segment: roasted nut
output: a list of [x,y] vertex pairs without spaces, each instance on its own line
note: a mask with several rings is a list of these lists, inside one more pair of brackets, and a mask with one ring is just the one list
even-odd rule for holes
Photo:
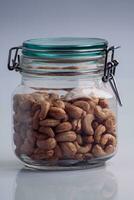
[[97,144],[93,146],[92,151],[93,155],[96,157],[98,157],[105,156],[105,152],[104,151],[100,145]]
[[106,99],[99,99],[98,105],[99,105],[103,108],[108,108],[109,107],[108,100]]
[[115,148],[116,144],[116,139],[113,135],[109,134],[106,134],[102,136],[100,142],[101,145],[105,146],[106,145],[110,145],[110,144],[114,146]]
[[60,125],[60,121],[56,119],[51,119],[47,118],[47,119],[40,121],[40,125],[42,126],[49,127],[54,127],[58,125],[59,123]]
[[88,100],[89,106],[90,104],[90,108],[88,112],[89,113],[94,114],[94,110],[96,106],[96,103],[90,100]]
[[82,123],[82,128],[85,134],[89,135],[93,135],[94,133],[94,131],[92,127],[92,122],[94,119],[94,115],[92,114],[88,114],[83,118]]
[[16,115],[14,115],[14,122],[17,123],[15,122],[19,121],[19,123],[23,123],[24,125],[24,123],[27,124],[32,122],[31,112],[27,111],[23,112],[20,110],[19,109],[16,113]]
[[63,142],[65,143],[61,143],[60,145],[64,155],[65,156],[69,158],[72,158],[77,152],[76,146],[71,142]]
[[[35,92],[31,94],[36,98],[35,96],[38,96],[40,99],[40,97],[45,100],[48,100],[49,99],[49,95],[47,91],[43,89],[40,89],[42,90]],[[38,98],[37,99],[38,101]]]
[[81,135],[79,134],[77,134],[77,136],[76,140],[79,145],[82,145],[83,144],[83,140]]
[[99,98],[97,97],[91,97],[91,101],[95,103],[97,105],[99,102]]
[[76,120],[75,118],[74,120],[72,120],[71,124],[72,122],[72,131],[73,129],[76,133],[80,133],[81,131],[81,119]]
[[[116,150],[116,146],[117,140],[115,130],[116,132],[116,119],[114,114],[109,107],[109,103],[107,99],[94,97],[84,97],[84,93],[76,95],[74,94],[75,90],[73,90],[73,99],[70,94],[68,100],[67,95],[59,97],[58,93],[49,93],[42,89],[39,91],[35,92],[31,94],[23,94],[15,95],[13,101],[14,114],[13,118],[14,122],[14,142],[16,146],[15,153],[19,157],[23,154],[30,157],[30,159],[37,160],[54,161],[56,164],[58,160],[71,159],[80,160],[78,161],[93,159],[96,157],[101,157],[112,154]],[[70,89],[65,92],[70,93]]]
[[72,130],[76,131],[78,124],[78,120],[75,119],[71,121],[72,125]]
[[77,149],[77,152],[80,153],[84,154],[90,152],[90,151],[92,147],[92,145],[91,144],[87,144],[83,146],[81,146],[76,142],[75,141],[75,145]]
[[18,117],[18,112],[16,110],[16,112],[13,116],[13,120],[15,127],[18,123],[19,126]]
[[40,120],[42,120],[46,118],[48,112],[50,107],[50,103],[48,101],[44,101],[42,102],[41,103],[41,110],[39,116]]
[[49,127],[45,127],[43,126],[39,128],[39,132],[40,132],[49,136],[50,137],[54,137],[55,135],[53,129]]
[[18,133],[14,133],[13,137],[14,141],[14,144],[18,147],[19,147],[23,144],[23,140],[19,134]]
[[95,141],[94,140],[93,136],[83,136],[83,142],[86,144],[91,144]]
[[59,99],[59,95],[56,93],[50,93],[49,96],[50,101],[52,101],[52,102],[58,99]]
[[37,160],[41,160],[48,159],[52,157],[54,153],[54,150],[51,150],[45,151],[42,149],[36,148],[38,149],[35,149],[34,153],[31,157],[33,158],[31,159]]
[[78,121],[76,131],[76,133],[80,133],[81,131],[81,119],[78,119],[80,120],[76,120]]
[[19,131],[20,133],[21,125],[20,123],[15,123],[14,121],[14,131],[18,133]]
[[69,118],[67,114],[66,114],[64,118],[64,119],[61,120],[61,122],[65,122],[69,121]]
[[58,133],[69,131],[72,129],[72,126],[70,122],[64,122],[60,123],[55,129],[55,132]]
[[37,130],[39,126],[39,116],[40,110],[37,110],[34,115],[32,121],[32,126],[34,130]]
[[115,151],[115,147],[113,145],[110,145],[106,146],[105,151],[107,155],[108,153],[108,155],[113,153]]
[[57,107],[60,108],[65,109],[65,105],[63,101],[58,99],[59,100],[55,100],[53,103],[53,107]]
[[49,138],[45,140],[38,140],[37,142],[37,146],[42,149],[46,150],[50,150],[55,148],[56,146],[56,140],[53,138]]
[[57,144],[54,150],[54,154],[55,158],[61,159],[63,155],[62,156],[62,152],[60,146]]
[[86,160],[91,159],[93,158],[93,154],[91,153],[86,153],[84,156]]
[[29,127],[24,124],[22,126],[22,123],[19,127],[19,130],[15,132],[18,133],[19,133],[20,137],[24,140],[26,138],[26,134],[27,130],[30,130],[28,129],[32,130],[32,127],[29,126]]
[[71,103],[66,103],[65,108],[66,111],[70,118],[77,119],[78,119],[82,116],[83,110],[80,108],[70,104]]
[[30,130],[29,129],[26,133],[26,136],[29,143],[33,146],[35,145],[38,135],[38,133],[34,131]]
[[48,98],[48,94],[45,92],[44,93],[40,92],[36,92],[32,93],[32,95],[33,99],[34,97],[34,103],[35,101],[38,105],[39,104],[44,101]]
[[33,103],[31,111],[32,117],[34,115],[36,111],[40,111],[41,109],[40,103],[39,105],[36,101],[35,103]]
[[84,155],[81,153],[76,153],[74,157],[74,159],[79,160],[80,160],[80,161],[84,159]]
[[48,114],[49,116],[54,118],[55,119],[59,120],[64,119],[66,115],[65,111],[61,108],[53,107],[51,107]]
[[106,128],[108,132],[113,132],[115,129],[115,122],[112,118],[108,118],[104,123]]
[[23,145],[21,145],[20,150],[22,154],[25,154],[29,156],[33,153],[34,149],[32,144],[26,139],[27,140],[25,140]]
[[88,112],[90,108],[90,105],[85,101],[82,100],[78,100],[73,103],[73,105],[74,105],[84,110],[84,111]]
[[100,124],[96,129],[95,131],[94,138],[96,143],[99,143],[102,135],[106,130],[105,126],[104,126]]
[[97,117],[102,120],[105,120],[107,117],[103,111],[103,110],[100,106],[96,106],[94,112],[95,110],[95,113],[96,117]]
[[115,116],[114,112],[113,112],[108,108],[104,108],[103,110],[104,112],[107,116],[107,118],[111,118],[114,122],[115,120]]
[[98,126],[100,124],[98,122],[94,120],[92,123],[92,126],[95,131]]
[[98,117],[100,120],[104,121],[102,120],[105,120],[112,115],[111,110],[107,109],[109,108],[104,108],[104,109],[99,106],[96,106],[94,112],[95,110],[95,114],[97,118]]
[[23,94],[25,95],[20,95],[19,98],[19,105],[20,109],[24,110],[22,111],[27,111],[31,110],[34,100],[32,96],[28,94]]
[[116,134],[116,130],[117,129],[113,130],[113,132],[106,131],[108,132],[106,133],[113,135],[116,139],[117,135]]
[[69,132],[65,132],[57,134],[56,137],[55,136],[57,142],[72,142],[76,140],[76,133],[73,131],[67,131]]
[[48,139],[48,136],[44,134],[38,134],[37,138],[39,142],[40,139],[41,141],[44,140]]

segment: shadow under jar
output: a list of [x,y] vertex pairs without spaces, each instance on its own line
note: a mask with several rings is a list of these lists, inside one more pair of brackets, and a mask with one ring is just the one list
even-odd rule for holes
[[[34,39],[28,40],[23,43],[22,47],[14,48],[10,49],[8,68],[11,70],[15,70],[20,72],[22,79],[21,83],[16,89],[13,95],[13,135],[14,151],[18,158],[27,166],[32,168],[48,170],[81,169],[88,168],[101,165],[115,154],[117,145],[117,133],[116,129],[117,125],[116,113],[117,107],[117,101],[107,77],[103,75],[106,67],[107,52],[108,44],[106,40],[95,38],[50,38],[48,39]],[[11,66],[10,60],[13,55],[13,51],[16,51]],[[21,57],[16,55],[21,48]],[[106,77],[108,82],[105,81]]]

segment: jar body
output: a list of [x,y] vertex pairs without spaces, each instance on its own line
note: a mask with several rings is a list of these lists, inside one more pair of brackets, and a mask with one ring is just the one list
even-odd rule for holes
[[102,83],[102,76],[83,78],[78,76],[74,77],[73,76],[69,77],[62,76],[57,78],[56,76],[38,77],[22,74],[23,78],[22,83],[16,90],[13,95],[13,133],[14,149],[15,153],[20,160],[23,161],[26,166],[42,169],[70,169],[85,168],[101,165],[115,154],[117,145],[117,132],[116,123],[117,125],[116,113],[117,107],[115,98],[108,83]]

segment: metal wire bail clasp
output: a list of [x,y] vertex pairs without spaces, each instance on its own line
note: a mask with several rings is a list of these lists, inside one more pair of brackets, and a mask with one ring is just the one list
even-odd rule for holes
[[[110,84],[113,91],[120,106],[122,106],[121,100],[119,94],[116,84],[114,77],[117,65],[119,64],[117,60],[114,59],[114,50],[120,47],[115,47],[113,46],[111,47],[110,48],[106,50],[106,57],[105,61],[104,74],[102,78],[102,79],[104,82],[108,82],[108,80]],[[111,53],[111,56],[110,61],[108,61],[109,53]]]
[[13,47],[9,50],[8,61],[8,65],[7,65],[9,70],[13,70],[20,71],[20,66],[19,68],[20,64],[20,59],[19,50],[23,48],[21,46],[19,47]]

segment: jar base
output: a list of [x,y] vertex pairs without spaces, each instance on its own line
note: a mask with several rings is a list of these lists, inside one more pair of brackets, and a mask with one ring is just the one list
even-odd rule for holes
[[25,164],[25,168],[26,166],[27,168],[32,170],[33,169],[37,170],[50,171],[64,171],[81,170],[94,168],[99,167],[101,167],[105,165],[105,161],[101,161],[103,162],[99,162],[87,164],[84,163],[83,165],[78,165],[72,166],[74,165],[70,166],[42,166],[27,164]]
[[47,162],[43,162],[31,161],[31,162],[27,160],[21,159],[21,160],[28,169],[50,171],[61,171],[78,170],[90,169],[92,168],[101,167],[105,165],[106,161],[110,159],[114,155],[109,155],[111,156],[100,158],[92,159],[84,161],[65,160],[58,162],[54,161],[50,163],[51,162],[45,161]]

